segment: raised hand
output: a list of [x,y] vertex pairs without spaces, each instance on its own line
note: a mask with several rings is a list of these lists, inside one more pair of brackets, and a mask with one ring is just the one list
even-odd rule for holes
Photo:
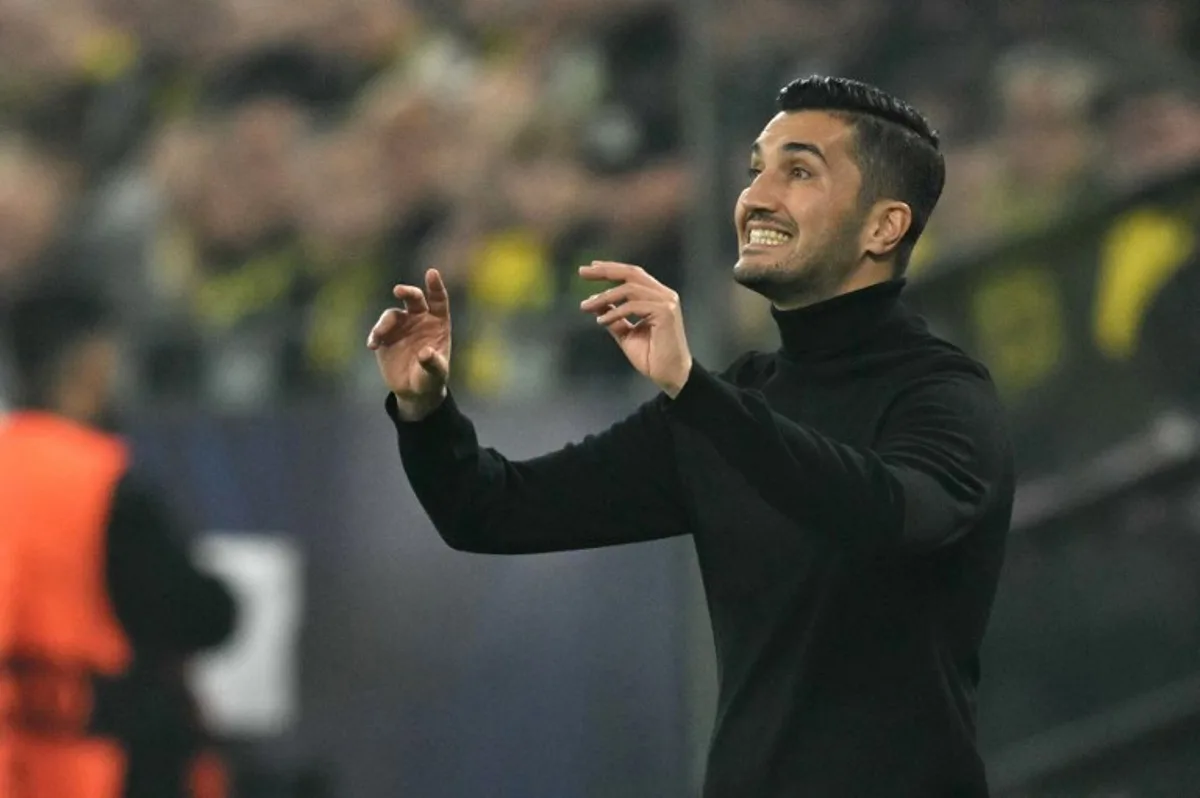
[[402,302],[402,307],[386,310],[368,335],[367,346],[374,351],[383,381],[396,397],[401,418],[410,421],[417,421],[429,415],[441,404],[447,394],[451,349],[451,320],[448,292],[440,274],[431,268],[425,275],[426,290],[414,286],[398,285],[393,289],[394,296]]
[[[657,384],[663,391],[673,398],[678,394],[688,379],[693,362],[686,338],[678,294],[655,279],[640,267],[618,263],[594,261],[591,265],[580,267],[579,274],[586,280],[617,282],[621,284],[592,296],[581,303],[581,309],[596,316],[598,323],[606,327],[634,367]],[[630,320],[631,315],[639,318],[636,322]]]

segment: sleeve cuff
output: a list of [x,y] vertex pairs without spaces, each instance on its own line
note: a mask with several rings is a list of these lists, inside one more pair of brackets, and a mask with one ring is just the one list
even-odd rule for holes
[[406,421],[399,416],[397,399],[394,394],[389,392],[385,401],[385,409],[397,431],[401,436],[426,435],[437,435],[455,430],[456,421],[463,416],[454,399],[452,392],[448,392],[444,400],[430,415],[419,421]]
[[729,389],[721,379],[700,365],[698,361],[693,360],[693,365],[687,381],[675,398],[668,403],[667,407],[669,414],[695,427],[704,427],[720,418],[727,401]]

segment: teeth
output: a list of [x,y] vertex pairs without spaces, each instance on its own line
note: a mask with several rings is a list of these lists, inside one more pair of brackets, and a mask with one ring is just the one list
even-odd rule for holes
[[777,246],[785,243],[792,237],[788,234],[779,232],[774,230],[760,228],[750,229],[748,240],[750,244],[770,246]]

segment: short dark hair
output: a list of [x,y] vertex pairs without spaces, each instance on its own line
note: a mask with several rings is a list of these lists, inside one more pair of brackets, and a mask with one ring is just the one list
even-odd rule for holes
[[17,402],[23,406],[45,407],[65,359],[82,343],[93,336],[106,333],[114,328],[114,316],[108,305],[95,294],[59,285],[34,289],[20,296],[9,305],[4,330],[17,383]]
[[780,111],[824,110],[845,119],[854,129],[853,153],[863,177],[859,203],[865,207],[885,197],[905,202],[912,210],[911,226],[897,248],[896,274],[904,274],[914,246],[925,228],[944,187],[945,163],[939,148],[939,135],[920,112],[905,102],[872,85],[841,77],[813,76],[792,81],[778,93],[777,104]]

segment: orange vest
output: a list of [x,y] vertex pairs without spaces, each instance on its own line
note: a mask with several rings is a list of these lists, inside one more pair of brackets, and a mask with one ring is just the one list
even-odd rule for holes
[[[128,467],[129,455],[122,441],[50,414],[21,411],[0,419],[0,798],[119,798],[123,791],[126,757],[118,740],[84,734],[91,712],[90,676],[119,677],[130,667],[132,647],[110,604],[105,577],[106,532],[114,488]],[[189,792],[197,798],[219,798],[228,792],[223,765],[213,751],[200,751],[187,778]]]
[[[118,440],[46,413],[20,412],[0,420],[0,669],[0,795],[4,798],[116,798],[121,795],[125,764],[124,754],[116,741],[89,736],[30,733],[23,719],[32,715],[87,719],[89,697],[82,678],[71,678],[72,673],[118,676],[132,661],[131,646],[111,607],[105,583],[105,533],[113,492],[128,463],[127,450]],[[9,664],[29,660],[52,666],[24,678]]]

